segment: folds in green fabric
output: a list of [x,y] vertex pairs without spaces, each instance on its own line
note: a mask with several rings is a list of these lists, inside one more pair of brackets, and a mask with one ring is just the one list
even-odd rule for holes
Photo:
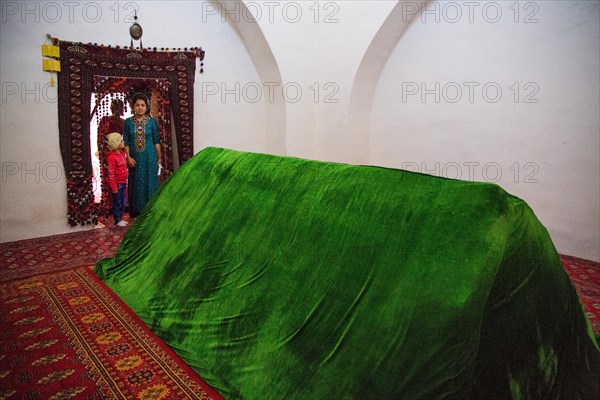
[[135,311],[147,325],[227,399],[341,400],[346,399],[596,399],[600,370],[600,354],[575,291],[563,269],[547,231],[524,202],[492,184],[445,179],[401,170],[320,162],[208,147],[189,160],[165,183],[127,233],[114,258],[100,261],[95,271]]

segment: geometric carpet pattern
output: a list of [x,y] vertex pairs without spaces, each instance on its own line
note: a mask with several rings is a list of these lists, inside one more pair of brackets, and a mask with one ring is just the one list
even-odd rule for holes
[[117,296],[98,279],[90,266],[0,283],[0,399],[189,399],[222,399],[207,385],[177,356],[141,322]]
[[145,325],[94,273],[91,267],[100,259],[113,256],[127,229],[112,227],[0,244],[0,400],[5,399],[194,399],[215,400],[223,398],[211,388]]
[[47,237],[38,238],[0,244],[0,282],[16,279],[20,279],[45,273],[54,272],[84,265],[94,265],[100,259],[113,256],[127,229],[112,227],[97,229]]

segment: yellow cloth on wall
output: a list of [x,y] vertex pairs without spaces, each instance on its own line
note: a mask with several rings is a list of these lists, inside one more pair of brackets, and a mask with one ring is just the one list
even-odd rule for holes
[[46,57],[60,58],[60,48],[59,46],[49,45],[42,45],[42,55]]
[[43,70],[46,71],[61,71],[60,62],[59,60],[49,59],[44,59],[43,62]]

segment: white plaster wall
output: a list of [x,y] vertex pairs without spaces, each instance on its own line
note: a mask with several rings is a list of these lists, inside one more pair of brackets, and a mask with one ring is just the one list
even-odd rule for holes
[[288,155],[332,161],[359,162],[357,153],[364,151],[357,140],[349,135],[349,106],[354,78],[362,58],[373,38],[396,2],[392,1],[344,1],[328,2],[296,1],[266,2],[244,1],[254,15],[272,51],[281,73],[286,109],[286,147]]
[[[516,16],[513,2],[496,2],[503,15],[498,19],[493,6],[484,11],[485,2],[475,9],[471,23],[465,3],[459,2],[462,18],[443,2],[431,3],[422,19],[415,20],[398,42],[384,69],[377,87],[372,112],[370,135],[370,163],[415,170],[437,175],[498,183],[507,191],[527,201],[543,224],[547,227],[559,252],[596,260],[600,259],[599,150],[600,117],[599,60],[600,43],[599,39],[600,13],[598,1],[518,2],[520,14]],[[496,101],[495,87],[501,88],[502,94]],[[473,98],[469,100],[469,86],[474,87]],[[463,90],[462,97],[457,99],[457,86]],[[489,83],[488,97],[481,89]],[[519,98],[514,98],[518,86]],[[524,23],[528,15],[531,23]]]
[[220,93],[203,98],[201,89],[204,82],[258,81],[257,72],[238,33],[232,25],[207,18],[202,22],[202,14],[211,4],[199,1],[159,2],[148,1],[122,2],[43,2],[2,1],[0,31],[0,78],[2,91],[0,101],[0,164],[2,168],[0,180],[0,241],[4,242],[91,228],[70,228],[67,223],[65,176],[59,146],[56,89],[48,86],[50,74],[42,71],[41,47],[47,34],[66,40],[103,43],[122,46],[130,43],[128,31],[134,5],[138,8],[139,21],[144,29],[143,42],[145,47],[182,47],[202,46],[207,52],[203,74],[196,73],[195,96],[195,151],[207,146],[219,146],[251,151],[265,151],[265,100],[250,104],[222,101]]

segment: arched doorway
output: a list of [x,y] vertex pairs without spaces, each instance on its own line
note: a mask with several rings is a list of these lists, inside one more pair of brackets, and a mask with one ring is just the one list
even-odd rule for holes
[[[132,115],[131,110],[130,98],[137,92],[145,92],[150,99],[150,113],[158,123],[161,138],[162,160],[162,169],[159,179],[159,184],[170,176],[179,165],[176,142],[172,125],[172,112],[169,98],[170,82],[165,79],[148,79],[100,76],[95,75],[90,107],[92,111],[90,118],[90,154],[94,176],[93,180],[94,202],[100,223],[111,215],[111,197],[108,185],[106,157],[106,149],[104,139],[109,132],[116,131],[122,133],[122,122]],[[112,105],[115,100],[123,102],[123,118],[113,115]],[[121,127],[117,128],[119,119]]]

